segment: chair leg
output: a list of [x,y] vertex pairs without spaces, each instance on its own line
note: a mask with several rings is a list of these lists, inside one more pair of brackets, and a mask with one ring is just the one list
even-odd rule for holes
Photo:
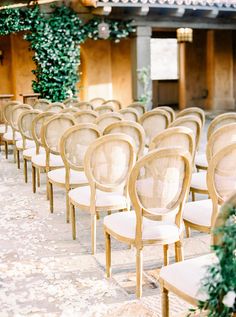
[[110,235],[109,233],[105,231],[105,245],[106,251],[105,249],[106,253],[106,274],[108,278],[111,277],[111,242]]
[[184,260],[183,251],[183,246],[182,239],[180,240],[176,242],[175,241],[175,246],[176,258],[177,262],[179,262]]
[[70,221],[70,209],[69,196],[69,192],[70,191],[66,190],[66,222],[69,223]]
[[72,236],[73,240],[76,240],[76,226],[75,211],[75,206],[72,204],[70,204],[71,217],[69,218],[71,218],[72,230]]
[[111,210],[108,210],[107,213],[107,215],[111,215]]
[[46,197],[48,201],[50,199],[50,195],[49,182],[47,175],[46,173],[46,179],[47,177],[46,184]]
[[96,227],[97,217],[96,212],[95,214],[91,214],[91,235],[92,251],[93,256],[96,252]]
[[24,159],[24,175],[25,183],[29,182],[28,181],[28,176],[27,165],[27,161],[28,160]]
[[190,228],[186,223],[185,226],[186,236],[188,239],[191,235],[191,231]]
[[16,150],[17,164],[17,168],[20,169],[20,152],[17,148]]
[[161,295],[162,301],[162,317],[169,317],[169,299],[168,290],[166,288],[162,287]]
[[17,161],[17,157],[16,159],[17,156],[16,151],[16,146],[17,145],[13,144],[13,149],[14,163],[18,162]]
[[37,186],[39,189],[40,185],[40,168],[38,168],[37,171]]
[[49,180],[48,182],[49,196],[50,208],[50,212],[53,213],[54,209],[53,194],[53,185]]
[[136,296],[137,298],[141,298],[142,296],[142,281],[143,265],[142,250],[141,248],[137,248],[136,251]]
[[169,246],[170,245],[167,244],[163,245],[164,260],[164,266],[168,265],[169,263]]
[[33,193],[36,193],[36,170],[35,166],[32,165],[32,187]]
[[192,201],[195,201],[195,194],[193,190],[192,193]]
[[8,159],[8,145],[7,141],[4,141],[5,151],[5,158]]

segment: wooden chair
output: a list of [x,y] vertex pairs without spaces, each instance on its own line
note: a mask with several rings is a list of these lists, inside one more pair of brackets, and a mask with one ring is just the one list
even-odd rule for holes
[[[161,269],[159,281],[162,289],[162,317],[169,317],[169,292],[172,292],[176,295],[194,306],[197,306],[199,300],[206,300],[206,294],[200,290],[202,279],[207,275],[208,267],[217,261],[216,257],[213,252],[206,255],[184,261],[166,266]],[[214,229],[226,222],[228,217],[228,209],[233,207],[236,208],[236,198],[235,193],[228,201],[227,198],[233,191],[228,189],[226,183],[222,187],[218,179],[214,177],[216,170],[220,167],[224,160],[224,155],[230,155],[230,152],[235,154],[231,157],[235,161],[236,144],[229,146],[216,155],[210,164],[209,181],[211,184],[211,194],[214,199],[215,207],[220,202],[225,204],[221,208],[219,214],[217,206],[215,209],[214,220],[213,219]],[[228,164],[224,164],[223,175],[232,183],[232,177],[230,180],[229,169],[226,168]],[[222,242],[216,234],[212,236],[213,246]],[[235,171],[234,174],[234,192],[236,188],[236,182]],[[218,171],[217,175],[221,177],[220,173]]]
[[194,158],[195,150],[195,140],[193,132],[189,128],[178,126],[180,127],[175,127],[169,128],[161,132],[152,139],[149,146],[149,151],[152,151],[156,149],[166,148],[170,148],[179,147],[189,152],[192,157]]
[[95,110],[98,114],[99,115],[101,115],[105,113],[110,113],[115,111],[115,109],[113,105],[107,104],[105,105],[104,103],[103,105],[96,107]]
[[76,98],[68,98],[64,100],[63,103],[65,106],[66,107],[68,108],[73,107],[77,104],[78,104],[79,100]]
[[191,107],[181,110],[178,114],[177,112],[176,118],[182,117],[188,115],[192,115],[190,116],[194,115],[198,117],[201,121],[202,123],[202,127],[204,127],[205,123],[205,114],[204,110],[200,109],[202,108],[196,107]]
[[114,111],[118,112],[122,107],[121,103],[117,100],[113,99],[105,101],[104,100],[103,105],[105,105],[112,106],[114,109]]
[[81,111],[88,110],[94,110],[94,106],[92,104],[88,102],[76,102],[78,103],[74,104],[74,108],[75,107],[79,110],[83,110]]
[[33,107],[36,110],[46,111],[48,107],[51,103],[52,102],[46,99],[37,99],[34,104]]
[[60,113],[66,113],[74,115],[75,114],[79,112],[79,109],[75,107],[71,107],[73,106],[66,108],[60,111]]
[[170,115],[170,123],[174,121],[176,116],[175,112],[171,107],[167,106],[161,106],[157,108],[160,109],[167,111]]
[[[16,142],[16,148],[18,152],[22,152],[23,155],[24,150],[35,148],[36,146],[32,133],[32,122],[35,117],[42,112],[38,111],[40,110],[26,110],[21,113],[18,120],[19,132],[21,133],[22,139],[22,140]],[[23,159],[24,161],[24,177],[26,184],[27,182],[27,160]]]
[[143,127],[145,131],[146,137],[146,145],[148,146],[150,142],[153,138],[155,136],[159,133],[169,127],[169,116],[165,110],[157,109],[153,110],[145,113],[140,117],[139,122]]
[[106,127],[103,133],[104,135],[114,133],[123,133],[133,138],[134,144],[134,148],[137,158],[138,159],[143,156],[143,154],[145,143],[145,132],[142,126],[139,124],[135,122],[131,121],[119,121],[121,122],[117,122],[113,123]]
[[[75,120],[71,115],[65,114],[55,114],[47,120],[44,123],[41,127],[41,132],[40,130],[41,138],[41,144],[45,150],[45,154],[40,154],[36,155],[31,158],[32,166],[32,180],[33,192],[36,193],[36,170],[45,170],[47,174],[50,170],[55,169],[60,167],[64,167],[64,164],[59,152],[59,145],[60,139],[64,132],[70,127],[76,124]],[[47,180],[47,193],[49,199],[49,185]]]
[[[17,165],[19,169],[20,167],[20,158],[19,153],[18,146],[20,147],[22,144],[22,137],[19,130],[18,121],[20,114],[26,110],[30,110],[33,108],[29,105],[25,104],[20,104],[13,107],[11,113],[10,124],[12,129],[13,135],[12,133],[13,139],[13,146],[14,156],[17,161]],[[5,141],[5,134],[3,138]]]
[[134,102],[129,105],[127,106],[133,108],[137,110],[139,114],[139,118],[140,117],[146,112],[146,106],[141,102]]
[[85,175],[84,170],[84,156],[87,149],[89,145],[101,135],[96,125],[89,123],[83,123],[78,125],[77,125],[70,128],[62,135],[60,143],[60,154],[63,160],[65,167],[63,168],[55,169],[48,172],[48,177],[50,192],[49,199],[50,197],[50,211],[53,212],[53,185],[67,189],[66,190],[66,218],[69,223],[69,198],[68,194],[69,190],[78,187],[88,185],[88,181]]
[[[213,119],[209,125],[207,133],[207,140],[209,140],[211,135],[219,128],[225,125],[236,122],[236,113],[234,112],[230,112],[226,113],[219,115]],[[198,170],[207,170],[208,164],[207,160],[206,153],[199,153],[198,155],[197,153],[195,160],[195,164]]]
[[138,122],[139,120],[139,113],[135,108],[127,107],[128,108],[124,108],[120,110],[119,109],[119,113],[123,116],[124,120]]
[[114,112],[110,113],[106,113],[99,116],[94,122],[99,128],[102,133],[106,127],[112,123],[117,122],[119,122],[123,120],[123,118],[121,114]]
[[46,111],[48,111],[56,113],[61,112],[61,110],[65,109],[65,105],[63,103],[57,102],[53,102],[55,103],[50,103],[50,104],[46,109]]
[[132,167],[135,161],[135,156],[132,144],[133,140],[129,136],[122,134],[110,134],[102,137],[94,141],[89,147],[86,152],[84,160],[84,165],[85,173],[89,182],[89,186],[80,187],[69,191],[69,198],[71,209],[71,215],[73,239],[76,238],[75,206],[82,210],[90,213],[91,219],[91,230],[92,252],[94,255],[96,251],[96,224],[97,212],[104,211],[110,212],[114,210],[120,210],[129,209],[129,201],[127,198],[126,184]]
[[95,108],[102,105],[105,101],[105,99],[103,98],[97,97],[92,99],[88,102],[93,106],[94,110]]
[[209,193],[211,199],[206,199],[198,201],[190,202],[186,203],[184,208],[183,217],[186,229],[187,237],[189,237],[190,233],[190,228],[203,232],[210,233],[214,223],[216,216],[218,205],[222,205],[230,195],[236,191],[236,177],[235,170],[234,166],[236,157],[236,143],[228,145],[220,150],[214,155],[209,163],[207,174],[207,185]]
[[[211,135],[209,140],[207,144],[207,158],[208,164],[216,153],[227,145],[231,144],[236,142],[236,122],[234,123],[228,124],[221,127],[216,130]],[[192,199],[194,202],[195,198],[195,193],[203,194],[208,195],[207,178],[207,174],[206,170],[201,172],[192,174],[192,178],[191,183],[190,190],[192,193]]]
[[136,295],[139,299],[142,295],[142,273],[143,269],[142,258],[142,250],[145,245],[158,244],[163,246],[164,258],[164,265],[168,265],[168,248],[169,244],[175,244],[176,261],[180,261],[183,257],[182,244],[183,235],[182,214],[183,205],[189,190],[192,162],[192,157],[188,152],[180,148],[164,149],[154,150],[139,160],[134,167],[132,171],[128,182],[130,198],[134,209],[134,211],[122,213],[115,213],[104,218],[104,227],[106,242],[106,269],[107,277],[111,276],[111,247],[110,238],[111,236],[121,242],[133,245],[136,249]]
[[[5,125],[1,126],[1,131],[0,131],[2,139],[2,141],[5,147],[5,156],[7,160],[8,158],[8,145],[13,145],[13,134],[12,129],[10,124],[12,108],[17,105],[21,104],[21,102],[17,101],[10,101],[5,104],[3,108],[3,114],[4,124]],[[5,136],[5,141],[4,138],[4,134]]]
[[98,117],[98,113],[96,111],[90,110],[81,110],[73,115],[77,123],[94,123],[95,121]]

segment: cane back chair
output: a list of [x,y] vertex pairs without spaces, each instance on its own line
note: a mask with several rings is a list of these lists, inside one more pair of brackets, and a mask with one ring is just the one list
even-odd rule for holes
[[65,106],[66,107],[68,108],[73,107],[77,104],[78,104],[79,100],[76,98],[68,98],[64,100],[63,103]]
[[94,123],[95,121],[98,117],[98,113],[96,111],[90,110],[82,110],[73,115],[75,119],[78,124],[83,123]]
[[63,103],[57,102],[52,102],[54,103],[50,103],[50,104],[46,109],[46,111],[48,111],[56,113],[61,112],[61,110],[65,109],[65,105]]
[[46,111],[48,107],[51,103],[49,100],[45,99],[37,99],[34,104],[33,108],[36,110]]
[[139,113],[135,108],[127,107],[128,108],[124,108],[118,111],[120,112],[118,113],[122,114],[122,115],[124,119],[125,120],[137,122],[139,121]]
[[106,104],[105,106],[103,103],[103,105],[96,107],[95,111],[99,114],[97,115],[101,115],[105,113],[110,113],[115,112],[115,109],[113,105]]
[[104,100],[103,105],[105,105],[111,106],[115,109],[113,110],[118,112],[122,107],[121,103],[120,102],[120,101],[113,99],[105,101]]
[[183,259],[182,244],[183,235],[182,212],[184,202],[188,193],[189,188],[192,164],[192,158],[188,151],[178,148],[154,150],[139,160],[133,168],[128,182],[130,198],[135,211],[123,213],[115,213],[104,218],[104,227],[106,242],[106,268],[107,276],[110,277],[111,273],[111,251],[110,236],[122,242],[133,245],[136,249],[136,295],[139,299],[142,295],[142,250],[145,245],[158,244],[163,246],[164,256],[164,265],[168,265],[168,248],[169,244],[175,244],[176,260],[179,261]]
[[70,128],[62,135],[60,142],[60,154],[64,162],[65,168],[61,168],[52,170],[48,172],[48,179],[50,186],[50,211],[53,212],[53,185],[67,189],[66,190],[66,219],[69,223],[69,199],[68,194],[69,190],[77,187],[82,186],[88,185],[88,181],[85,175],[84,170],[84,163],[83,161],[86,150],[89,145],[101,135],[96,125],[89,123],[84,123],[77,125]]
[[198,119],[199,117],[202,123],[202,127],[204,127],[205,123],[205,114],[204,110],[200,109],[202,108],[196,107],[190,107],[185,109],[184,109],[179,112],[176,116],[176,118],[182,117],[188,115],[194,115],[198,117]]
[[110,113],[105,113],[99,116],[94,122],[99,128],[102,133],[104,133],[103,132],[107,126],[111,124],[111,123],[118,122],[122,121],[123,119],[122,115],[118,113],[114,112]]
[[175,112],[171,107],[167,106],[161,106],[157,108],[160,109],[167,111],[170,115],[170,123],[174,121],[176,116]]
[[127,180],[132,167],[135,161],[135,156],[133,146],[133,140],[129,136],[122,134],[110,134],[102,137],[93,142],[89,147],[85,155],[84,162],[85,173],[89,182],[89,186],[80,187],[72,190],[69,193],[69,198],[71,209],[71,215],[73,235],[74,240],[76,236],[75,206],[81,210],[89,212],[91,219],[91,231],[92,251],[93,255],[96,251],[96,226],[97,212],[104,211],[110,212],[116,210],[120,210],[129,209],[129,201],[127,198]]
[[146,112],[146,106],[141,102],[134,102],[129,105],[127,106],[133,108],[137,110],[139,114],[139,118],[140,117]]
[[97,97],[92,99],[88,102],[93,106],[94,110],[95,108],[102,105],[105,101],[105,99],[103,98]]
[[94,110],[94,108],[92,104],[88,102],[76,102],[78,103],[74,104],[74,108],[75,107],[79,110],[83,110],[81,111],[88,110]]

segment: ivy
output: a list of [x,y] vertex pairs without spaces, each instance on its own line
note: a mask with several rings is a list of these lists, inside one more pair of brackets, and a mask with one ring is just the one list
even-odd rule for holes
[[[72,9],[64,5],[60,6],[52,6],[53,11],[50,14],[42,13],[38,5],[24,9],[6,9],[0,11],[0,35],[7,35],[22,31],[28,31],[24,37],[30,44],[30,49],[34,51],[33,61],[35,61],[36,69],[32,71],[36,78],[32,83],[33,92],[40,93],[42,98],[46,98],[55,101],[62,101],[72,94],[76,95],[76,85],[79,81],[79,75],[78,68],[80,64],[80,44],[85,42],[87,38],[98,40],[98,26],[102,19],[95,18],[85,23],[80,18]],[[118,42],[122,39],[128,37],[134,30],[130,22],[122,21],[115,21],[107,20],[110,30],[110,35],[109,39]]]

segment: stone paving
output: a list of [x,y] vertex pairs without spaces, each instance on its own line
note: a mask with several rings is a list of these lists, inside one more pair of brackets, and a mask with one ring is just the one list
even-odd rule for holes
[[[73,241],[71,237],[71,226],[65,222],[65,195],[62,189],[55,188],[54,193],[55,210],[54,214],[49,214],[49,204],[46,197],[45,175],[42,175],[42,183],[36,194],[32,194],[30,174],[28,184],[24,183],[22,169],[18,171],[11,155],[5,160],[4,155],[0,153],[0,313],[0,317],[20,317],[24,316],[43,317],[75,317],[79,316],[92,317],[148,317],[161,316],[160,291],[158,281],[158,273],[163,261],[162,254],[162,248],[158,246],[152,246],[144,248],[144,276],[143,297],[140,301],[135,299],[135,251],[116,241],[112,240],[112,266],[113,274],[111,279],[105,279],[105,264],[104,241],[102,227],[103,217],[98,221],[97,244],[97,254],[92,257],[90,245],[90,218],[88,214],[77,210],[77,240]],[[185,239],[184,246],[185,258],[209,253],[210,235],[193,233],[191,238]],[[185,316],[190,305],[171,294],[171,316]],[[174,261],[172,247],[170,253],[170,261]]]

